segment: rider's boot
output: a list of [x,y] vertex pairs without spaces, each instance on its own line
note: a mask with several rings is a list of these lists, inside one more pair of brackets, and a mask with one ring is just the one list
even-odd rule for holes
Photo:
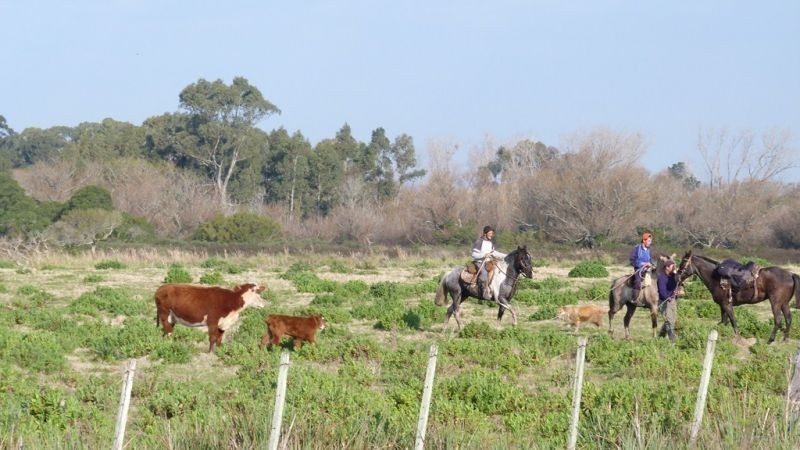
[[640,305],[639,298],[639,297],[641,290],[639,289],[635,289],[635,287],[632,291],[632,301],[636,306]]

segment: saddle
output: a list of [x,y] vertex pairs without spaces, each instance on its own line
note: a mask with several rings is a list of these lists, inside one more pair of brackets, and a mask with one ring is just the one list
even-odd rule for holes
[[721,282],[721,286],[729,290],[729,301],[732,301],[734,294],[738,294],[741,291],[750,287],[754,288],[754,296],[757,295],[757,287],[756,282],[760,268],[758,265],[751,261],[743,265],[737,261],[732,259],[726,259],[718,265],[715,271]]
[[[466,283],[472,285],[477,284],[478,278],[479,263],[476,261],[466,263],[465,268],[461,273],[461,279]],[[495,266],[495,262],[489,257],[483,264],[487,272],[487,281],[490,285],[493,278],[493,270]]]
[[[651,277],[647,276],[649,272],[653,270],[651,267],[650,269],[644,270],[642,274],[642,281],[641,285],[643,288],[649,286],[651,283]],[[632,275],[631,273],[626,280],[625,285],[631,288],[635,287],[634,286],[635,276],[635,271]]]

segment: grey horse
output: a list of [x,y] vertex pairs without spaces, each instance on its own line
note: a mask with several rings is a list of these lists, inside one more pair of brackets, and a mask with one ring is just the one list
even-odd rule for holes
[[657,273],[660,269],[667,258],[660,255],[657,261],[659,269],[655,267],[646,274],[638,301],[633,298],[633,290],[627,281],[634,275],[626,275],[613,280],[611,286],[609,293],[609,326],[608,331],[609,335],[613,334],[612,320],[615,314],[624,306],[626,307],[626,313],[623,320],[625,335],[625,339],[630,339],[630,334],[629,327],[631,319],[637,307],[644,307],[650,309],[651,320],[653,337],[656,337],[657,320],[658,316],[658,302]]
[[[532,269],[531,256],[526,246],[513,250],[504,259],[496,261],[495,273],[490,285],[490,289],[499,306],[497,317],[499,323],[507,308],[510,312],[515,326],[517,322],[516,313],[509,304],[516,291],[518,277],[522,275],[532,278]],[[453,300],[448,308],[444,321],[445,329],[451,316],[455,316],[459,331],[461,329],[460,314],[460,305],[467,297],[481,298],[476,285],[471,285],[463,281],[460,276],[465,267],[456,267],[442,277],[435,298],[435,304],[439,306],[445,306],[448,293]]]

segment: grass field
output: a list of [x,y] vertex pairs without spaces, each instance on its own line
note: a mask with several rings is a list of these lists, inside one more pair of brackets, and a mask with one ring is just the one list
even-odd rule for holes
[[[416,254],[328,255],[211,256],[199,253],[133,250],[107,251],[97,257],[56,255],[42,257],[24,266],[0,260],[0,448],[106,448],[111,447],[125,361],[134,358],[138,363],[126,435],[126,448],[265,448],[269,438],[280,349],[262,349],[257,345],[266,328],[262,320],[269,313],[323,313],[329,324],[316,341],[292,353],[283,429],[285,448],[412,448],[430,344],[440,347],[426,442],[428,448],[565,448],[567,439],[577,334],[554,317],[560,304],[594,303],[606,306],[610,280],[627,272],[626,266],[604,263],[608,277],[574,278],[567,276],[578,262],[535,260],[534,280],[523,280],[513,302],[518,311],[519,324],[512,328],[509,315],[498,325],[495,305],[468,300],[464,303],[462,332],[443,332],[444,307],[436,307],[432,300],[441,274],[465,260],[445,251]],[[615,316],[615,335],[609,336],[605,327],[585,326],[579,333],[588,337],[578,448],[683,449],[687,444],[707,336],[712,328],[720,331],[706,412],[698,443],[701,448],[799,448],[800,436],[787,427],[786,395],[791,358],[797,349],[800,327],[795,325],[790,342],[765,345],[772,325],[768,303],[736,308],[742,339],[734,340],[730,327],[718,326],[719,310],[701,284],[693,280],[679,303],[678,343],[651,337],[649,314],[641,310],[634,315],[631,341],[621,340],[623,311]],[[266,310],[246,310],[238,327],[226,337],[224,345],[209,355],[206,333],[177,325],[172,337],[164,339],[155,324],[154,291],[166,279],[181,271],[192,280],[229,287],[249,280],[268,285]]]

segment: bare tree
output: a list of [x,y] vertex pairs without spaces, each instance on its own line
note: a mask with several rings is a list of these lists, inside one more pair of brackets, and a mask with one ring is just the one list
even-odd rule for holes
[[763,132],[760,137],[750,130],[732,132],[724,128],[719,130],[710,129],[698,131],[698,151],[704,161],[711,188],[721,188],[729,184],[754,181],[759,182],[775,181],[778,175],[790,169],[798,167],[796,152],[790,146],[791,134],[788,130],[772,129]]
[[96,247],[99,242],[108,239],[116,228],[122,223],[122,217],[120,211],[110,211],[98,208],[93,209],[75,209],[68,212],[57,222],[53,224],[45,231],[51,240],[59,245],[86,245],[90,247],[92,255],[95,255]]
[[572,135],[566,142],[564,154],[540,168],[530,180],[526,194],[526,211],[530,216],[525,217],[525,222],[537,226],[554,240],[572,242],[589,247],[594,246],[600,238],[620,240],[632,234],[638,225],[651,225],[654,219],[652,206],[648,200],[648,194],[651,190],[647,171],[637,163],[644,150],[643,140],[639,134],[624,134],[605,129],[597,129],[589,132]]

